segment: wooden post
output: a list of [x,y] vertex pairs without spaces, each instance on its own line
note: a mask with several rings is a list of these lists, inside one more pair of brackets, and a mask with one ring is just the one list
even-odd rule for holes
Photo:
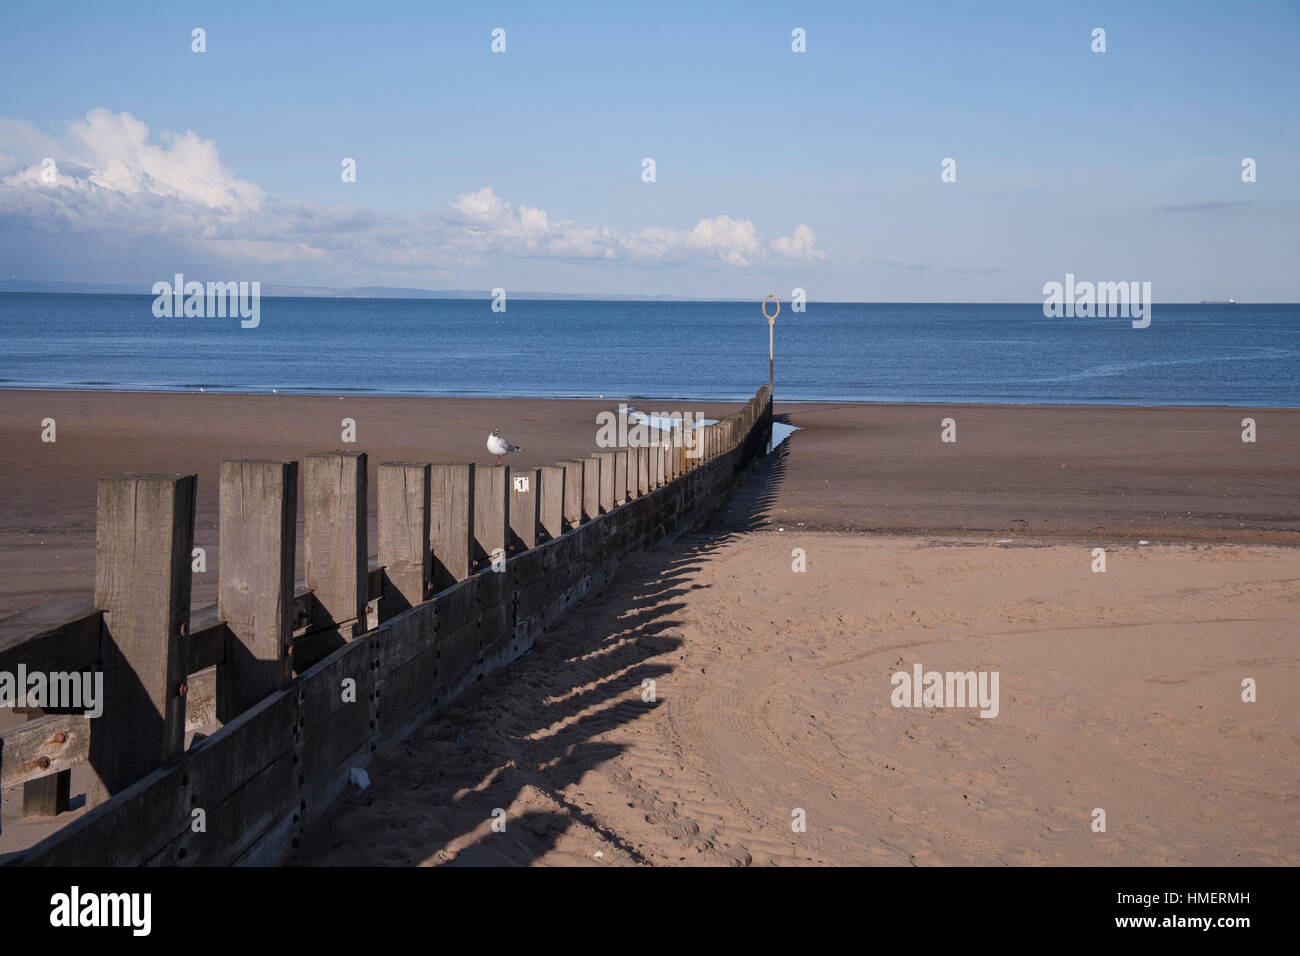
[[624,448],[620,448],[615,451],[614,479],[615,493],[615,504],[620,506],[627,503],[633,495],[629,493],[628,450]]
[[298,486],[298,462],[246,459],[221,461],[219,476],[219,568],[218,619],[226,622],[225,651],[217,670],[217,718],[223,723],[229,722],[291,679],[289,648],[292,641]]
[[565,469],[562,465],[539,467],[541,490],[539,500],[540,522],[547,538],[552,539],[558,538],[564,534]]
[[[34,780],[25,781],[23,785],[21,813],[23,817],[52,817],[69,810],[71,770],[62,770]],[[44,710],[29,709],[26,716],[28,721],[44,717]]]
[[391,618],[431,597],[433,564],[431,545],[431,465],[424,463],[388,462],[380,465],[377,471],[378,543],[378,563],[383,569],[384,583],[381,606],[383,619]]
[[517,468],[511,470],[509,488],[509,518],[511,533],[510,552],[535,548],[540,540],[540,502],[541,468]]
[[564,517],[567,528],[572,529],[583,523],[584,482],[585,464],[584,459],[568,459],[558,463],[565,470],[564,493]]
[[696,464],[697,460],[693,455],[698,437],[696,429],[692,427],[692,422],[684,421],[682,436],[683,451],[682,458],[682,466],[684,473],[693,470]]
[[646,445],[636,447],[638,496],[644,496],[650,491],[649,474],[649,449]]
[[431,465],[430,528],[430,539],[433,556],[433,593],[437,593],[470,576],[472,562],[472,532],[474,501],[474,465],[465,463]]
[[510,467],[504,466],[480,466],[475,469],[473,536],[475,547],[475,565],[483,568],[492,562],[493,553],[499,549],[504,557],[509,541]]
[[327,452],[306,456],[304,469],[305,567],[306,587],[313,592],[315,615],[312,625],[314,631],[338,626],[340,636],[346,641],[366,630],[365,609],[368,599],[367,482],[367,455],[363,452]]
[[650,452],[651,488],[656,489],[662,486],[664,482],[663,467],[663,450],[661,442],[661,432],[656,429],[651,432],[653,437]]
[[181,642],[189,626],[196,487],[195,475],[157,475],[99,479],[98,483],[95,606],[104,611],[104,634],[102,643],[105,713],[92,724],[89,761],[94,775],[86,800],[90,808],[103,802],[182,752],[184,742],[186,661]]
[[594,457],[583,458],[583,491],[582,504],[584,521],[591,521],[600,514],[600,460]]
[[593,457],[597,459],[599,464],[599,507],[602,512],[609,513],[614,509],[616,498],[615,471],[616,452],[598,452]]

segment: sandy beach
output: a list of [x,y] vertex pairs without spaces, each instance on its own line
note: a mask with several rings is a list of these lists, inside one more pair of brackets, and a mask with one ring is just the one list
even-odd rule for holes
[[[1075,406],[776,405],[776,416],[801,429],[779,471],[761,485],[766,502],[762,522],[808,529],[988,534],[1101,535],[1103,541],[1149,539],[1297,543],[1300,531],[1300,410]],[[388,460],[491,461],[483,442],[493,426],[525,447],[509,463],[536,466],[596,451],[596,414],[617,409],[619,401],[504,400],[0,390],[0,439],[9,453],[0,475],[0,634],[61,614],[68,605],[92,597],[96,477],[131,472],[178,472],[198,474],[197,540],[216,569],[216,482],[220,459],[242,457],[293,458],[340,447],[341,419],[356,420],[358,449],[368,452],[371,469]],[[729,403],[645,402],[643,410],[693,410],[708,415],[731,411]],[[194,607],[215,601],[215,573],[194,576]],[[1258,442],[1242,443],[1240,421],[1248,415],[1257,421]],[[41,443],[41,421],[49,416],[57,422],[57,443]],[[957,423],[956,443],[940,441],[941,421],[952,416]],[[370,482],[371,541],[374,545],[375,485]],[[48,611],[13,618],[49,601]]]
[[[1295,810],[1300,703],[1292,692],[1300,665],[1300,410],[894,405],[776,405],[777,416],[800,430],[747,475],[707,528],[628,560],[606,592],[589,596],[547,632],[530,655],[485,680],[401,744],[381,746],[364,793],[354,788],[321,816],[293,862],[308,864],[1159,864],[1300,863]],[[217,464],[229,457],[295,457],[339,446],[340,419],[353,417],[372,468],[384,460],[490,460],[482,441],[494,425],[525,448],[511,463],[533,466],[595,451],[596,415],[619,402],[0,391],[0,433],[10,454],[0,476],[0,638],[11,640],[92,597],[97,475],[180,470],[200,476],[196,541],[208,549],[208,575],[194,575],[194,607],[215,600]],[[1000,674],[999,712],[891,706],[892,674],[923,669]],[[727,404],[647,403],[641,410],[727,411]],[[1255,418],[1259,442],[1241,442],[1241,418]],[[40,421],[58,421],[58,442],[40,442]],[[956,420],[957,442],[940,442],[942,419]],[[1258,701],[1241,701],[1242,679],[1257,681]],[[507,831],[492,832],[493,809],[505,810]],[[1106,832],[1091,830],[1096,808],[1107,812]],[[1093,571],[1096,547],[1106,549],[1107,571]],[[800,548],[807,571],[791,570]]]
[[[293,860],[305,865],[801,865],[1295,865],[1300,859],[1296,812],[1300,703],[1291,691],[1300,672],[1300,550],[1232,545],[1121,546],[1110,553],[1107,573],[1091,573],[1088,548],[1039,542],[1006,545],[951,539],[778,531],[735,533],[724,526],[630,561],[610,590],[573,611],[527,656],[401,744],[381,748],[365,792],[350,788]],[[973,710],[893,708],[891,675],[920,663],[927,669],[1000,672],[1000,711],[987,720]],[[1258,703],[1240,701],[1243,677],[1258,681]],[[807,572],[791,572],[791,551],[807,552]],[[1091,830],[1096,808],[1106,811],[1106,832]],[[496,809],[505,810],[506,831],[491,829]],[[805,811],[806,831],[792,831],[795,810]],[[654,680],[655,701],[644,700],[645,680]]]

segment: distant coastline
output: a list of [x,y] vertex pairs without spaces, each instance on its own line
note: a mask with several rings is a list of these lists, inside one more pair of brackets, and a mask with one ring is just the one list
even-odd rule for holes
[[[400,299],[423,300],[491,300],[492,290],[436,289],[373,286],[340,288],[262,283],[262,297],[273,298]],[[90,295],[153,295],[149,287],[126,284],[83,283],[11,279],[0,280],[0,293]],[[510,299],[524,301],[734,303],[750,301],[730,297],[708,298],[665,295],[526,291],[508,290]],[[871,305],[876,304],[906,305],[1031,305],[1041,302],[1041,298],[1021,302],[968,300],[864,300],[809,298],[809,304]],[[1156,300],[1155,305],[1292,305],[1300,303],[1290,302],[1251,301],[1230,298],[1219,300]]]

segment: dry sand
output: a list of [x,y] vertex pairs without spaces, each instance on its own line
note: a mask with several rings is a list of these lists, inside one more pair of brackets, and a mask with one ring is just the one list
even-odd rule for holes
[[[1300,863],[1297,666],[1300,662],[1300,410],[821,405],[777,407],[800,431],[749,475],[706,531],[630,559],[606,594],[591,596],[542,637],[532,654],[484,682],[404,743],[382,748],[369,772],[374,786],[321,811],[297,862],[346,863],[1282,863]],[[0,437],[8,451],[0,482],[0,640],[8,640],[91,597],[96,476],[131,471],[179,471],[199,474],[198,542],[208,548],[209,574],[195,576],[195,607],[215,599],[217,463],[227,457],[295,457],[339,446],[339,419],[353,417],[372,467],[385,460],[490,460],[481,443],[493,425],[527,449],[515,462],[534,466],[595,450],[595,414],[619,401],[590,402],[31,392],[0,392]],[[892,708],[890,675],[918,661],[927,670],[998,671],[1001,713],[985,720],[969,710]],[[58,443],[40,443],[40,420],[57,418]],[[1255,418],[1260,441],[1241,443],[1241,418]],[[956,418],[958,442],[939,442],[942,418]],[[1092,547],[1108,548],[1107,573],[1092,572]],[[1258,681],[1258,703],[1240,701],[1244,677]],[[791,572],[793,548],[806,549],[807,573]],[[1091,832],[1092,809],[1106,809],[1107,832]],[[791,831],[793,809],[806,811],[807,832]],[[656,703],[641,700],[645,678],[656,681]],[[491,831],[495,808],[506,811],[506,832]],[[686,404],[707,414],[730,406]]]
[[[1230,545],[1123,546],[1110,552],[1107,572],[1092,573],[1089,548],[1061,543],[1015,545],[826,533],[787,532],[700,534],[628,562],[609,591],[569,612],[526,656],[370,764],[370,789],[349,788],[294,859],[308,865],[519,864],[1300,864],[1299,786],[1300,550]],[[986,720],[971,710],[893,708],[890,675],[916,662],[928,669],[999,671],[1000,713]],[[1242,678],[1258,681],[1258,703],[1241,702]],[[795,546],[807,550],[807,573],[790,570]],[[1106,810],[1106,833],[1091,832],[1093,808]],[[791,831],[795,808],[806,811],[806,833]],[[506,832],[492,832],[493,810],[505,810]],[[656,703],[642,700],[646,679],[655,681]]]

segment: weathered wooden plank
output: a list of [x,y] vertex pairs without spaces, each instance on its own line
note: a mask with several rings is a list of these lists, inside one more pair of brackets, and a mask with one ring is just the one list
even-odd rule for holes
[[218,618],[225,623],[225,643],[217,674],[217,718],[226,723],[288,681],[292,673],[288,651],[292,638],[297,509],[298,462],[241,459],[221,461],[219,505],[219,565]]
[[511,468],[504,466],[480,466],[475,469],[474,520],[475,568],[487,567],[496,551],[503,561],[508,543],[509,527],[510,482]]
[[343,758],[354,752],[377,730],[372,698],[378,659],[377,653],[368,636],[348,645],[315,666],[304,676],[299,687],[300,773],[308,779],[319,778],[332,772]]
[[540,539],[540,520],[541,468],[514,468],[510,473],[508,510],[510,531],[509,551],[513,554],[536,547]]
[[583,512],[585,463],[584,459],[568,459],[557,462],[565,471],[564,488],[564,514],[566,530],[580,526],[584,519]]
[[628,478],[628,449],[620,448],[614,451],[614,491],[615,505],[620,506],[626,504],[633,497],[629,495]]
[[583,490],[582,505],[584,521],[591,521],[600,514],[600,460],[592,456],[583,459]]
[[100,657],[102,611],[91,608],[91,601],[77,602],[82,612],[65,623],[29,634],[20,627],[7,631],[0,649],[0,671],[15,673],[20,662],[30,671],[40,670],[46,672],[83,670],[96,664]]
[[365,630],[365,608],[368,598],[367,528],[366,515],[367,477],[367,455],[362,452],[329,452],[310,455],[304,460],[304,563],[306,587],[313,592],[315,613],[312,628],[338,626],[346,640]]
[[102,651],[105,698],[111,708],[106,718],[95,720],[88,758],[95,774],[86,801],[95,807],[181,752],[184,738],[186,660],[180,644],[190,618],[191,556],[194,532],[196,477],[192,475],[155,475],[100,479],[98,485],[95,604],[105,612]]
[[90,751],[91,718],[84,714],[52,714],[35,717],[22,724],[0,731],[0,788],[8,789],[22,783],[65,770],[88,759]]
[[651,490],[655,490],[661,487],[664,483],[663,465],[664,459],[661,441],[661,432],[657,429],[650,429],[651,443],[649,448],[650,458],[649,468],[650,474]]
[[546,564],[544,556],[545,544],[515,556],[510,559],[508,566],[508,586],[510,590],[516,591],[532,583],[539,578],[544,576]]
[[196,809],[202,809],[203,830],[195,830],[195,819],[151,858],[143,862],[151,866],[181,866],[226,865],[265,834],[286,813],[291,814],[298,799],[295,787],[297,772],[293,754],[286,752],[235,790],[221,803]]
[[433,592],[437,593],[467,578],[471,574],[473,549],[474,464],[452,464],[438,463],[431,466],[430,535],[433,554]]
[[599,489],[598,502],[601,513],[609,513],[614,509],[616,500],[615,473],[616,453],[611,452],[598,452],[592,457],[596,458],[599,464]]
[[564,533],[565,468],[558,466],[544,466],[538,469],[540,477],[541,489],[539,504],[539,518],[544,539],[556,539]]
[[479,602],[478,592],[481,575],[475,575],[440,593],[434,598],[438,631],[453,631],[465,626],[473,624],[476,619]]
[[193,631],[187,636],[184,645],[187,675],[193,675],[198,672],[219,665],[224,661],[226,652],[227,628],[224,621],[219,621],[209,626]]
[[135,866],[149,860],[183,832],[190,830],[193,809],[217,806],[292,747],[297,724],[296,689],[292,687],[273,694],[212,735],[193,745],[176,764],[160,768],[28,850],[20,859],[23,864],[47,866]]
[[638,492],[638,497],[648,494],[651,489],[649,475],[649,446],[639,446],[635,448]]
[[432,594],[433,561],[430,533],[431,465],[425,463],[389,462],[380,465],[377,472],[378,526],[378,560],[383,569],[383,619],[388,619],[428,599]]

